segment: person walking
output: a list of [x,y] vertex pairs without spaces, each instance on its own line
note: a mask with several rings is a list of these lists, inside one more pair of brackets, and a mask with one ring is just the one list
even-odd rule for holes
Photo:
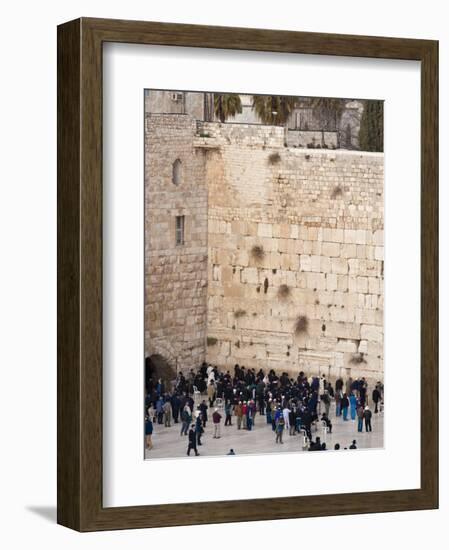
[[192,425],[188,433],[188,443],[187,456],[191,456],[190,455],[191,450],[194,450],[195,454],[195,456],[199,456],[199,454],[197,448],[197,436],[195,432],[195,427],[196,426]]
[[213,438],[220,438],[221,436],[221,421],[222,415],[218,412],[218,408],[215,408],[213,415],[212,414],[212,419],[214,427],[214,433]]
[[371,432],[372,430],[371,422],[372,414],[371,409],[370,411],[369,406],[366,406],[363,415],[363,417],[365,421],[365,428],[366,432]]
[[181,414],[181,416],[182,424],[180,436],[187,435],[188,435],[188,428],[192,419],[190,412],[190,408],[187,406],[185,406]]
[[152,438],[153,428],[153,424],[151,419],[148,415],[145,420],[145,437],[146,449],[150,451],[153,447]]
[[278,418],[276,424],[276,437],[275,442],[278,443],[283,444],[283,440],[282,440],[284,428],[285,427],[284,416],[281,414]]
[[202,435],[204,432],[202,417],[201,412],[199,412],[195,422],[195,431],[197,439],[197,445],[200,446],[202,445],[201,440]]

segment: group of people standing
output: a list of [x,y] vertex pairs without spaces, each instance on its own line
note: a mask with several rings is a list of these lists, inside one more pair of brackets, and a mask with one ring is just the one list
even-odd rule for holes
[[[187,455],[193,450],[199,456],[198,447],[202,445],[201,439],[210,415],[213,426],[213,438],[220,438],[223,414],[225,427],[236,425],[237,430],[253,430],[257,415],[264,416],[267,424],[272,426],[275,444],[282,444],[285,431],[291,436],[302,433],[312,442],[312,425],[321,421],[327,428],[328,433],[332,433],[330,414],[331,401],[335,399],[335,412],[337,418],[341,417],[344,422],[357,419],[357,430],[362,432],[364,422],[367,433],[372,430],[372,412],[368,403],[368,386],[365,378],[343,380],[339,377],[333,386],[324,375],[309,378],[301,371],[294,380],[285,372],[278,376],[273,369],[266,373],[261,368],[258,372],[236,364],[232,376],[230,371],[221,372],[215,367],[203,363],[196,373],[192,368],[186,376],[181,372],[168,392],[162,380],[148,382],[145,404],[145,421],[146,449],[152,449],[153,422],[168,427],[181,423],[180,435],[188,438]],[[375,407],[374,414],[380,412],[383,401],[383,385],[378,381],[371,395]]]

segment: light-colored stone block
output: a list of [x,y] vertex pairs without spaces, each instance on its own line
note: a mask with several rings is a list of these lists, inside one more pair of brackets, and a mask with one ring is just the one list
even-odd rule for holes
[[332,242],[323,242],[322,245],[322,254],[323,256],[334,257],[339,257],[340,255],[340,246],[338,243]]

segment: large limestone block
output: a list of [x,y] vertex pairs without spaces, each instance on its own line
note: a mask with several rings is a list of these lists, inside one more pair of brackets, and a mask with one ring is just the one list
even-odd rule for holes
[[331,259],[325,256],[320,256],[320,271],[323,273],[330,273],[331,271]]
[[258,236],[261,237],[265,237],[272,238],[272,224],[260,223],[258,225]]
[[306,272],[311,271],[312,266],[311,257],[310,255],[305,254],[301,254],[299,258],[299,266],[301,271]]
[[354,353],[358,352],[358,341],[349,339],[339,338],[335,347],[335,349],[338,351],[349,353]]
[[373,244],[380,246],[383,246],[384,244],[384,231],[382,230],[378,230],[376,231],[375,231],[372,238]]
[[331,273],[327,273],[326,276],[326,287],[328,291],[332,291],[337,289],[338,279],[336,274]]
[[340,256],[344,258],[356,258],[357,256],[357,245],[353,244],[342,244],[340,250]]
[[321,251],[322,249],[322,252],[323,256],[334,257],[339,257],[340,255],[340,244],[335,242],[329,242],[323,241]]
[[307,283],[307,289],[325,290],[326,288],[326,281],[325,274],[321,273],[308,272],[306,275]]
[[368,340],[368,342],[383,343],[383,329],[381,326],[362,324],[361,327],[361,338]]
[[342,258],[332,258],[331,263],[331,271],[332,273],[341,274],[347,274],[348,272],[348,262],[346,259]]
[[374,256],[375,260],[377,260],[382,261],[384,258],[384,247],[382,246],[376,246],[374,252]]
[[356,323],[336,322],[328,322],[326,325],[326,336],[341,338],[352,339],[360,339],[360,325]]
[[357,292],[365,294],[368,293],[368,278],[366,277],[357,277]]
[[311,271],[313,272],[317,272],[317,273],[321,271],[321,257],[316,255],[311,255]]
[[296,270],[297,268],[297,255],[289,254],[282,254],[281,257],[281,269],[288,270]]
[[356,236],[357,235],[356,230],[350,229],[345,229],[344,232],[344,242],[347,244],[356,244],[357,239]]

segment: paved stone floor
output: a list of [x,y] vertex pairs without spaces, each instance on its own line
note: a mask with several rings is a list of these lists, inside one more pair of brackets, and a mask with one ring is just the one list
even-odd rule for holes
[[[256,414],[255,425],[252,431],[243,430],[237,430],[235,417],[232,418],[233,425],[224,427],[224,415],[222,411],[221,439],[213,439],[213,423],[209,420],[202,438],[202,446],[197,448],[201,456],[209,456],[226,455],[231,447],[238,454],[261,454],[281,452],[303,452],[301,435],[289,436],[288,431],[284,430],[282,445],[275,443],[275,435],[270,425],[266,424],[266,417]],[[384,419],[383,414],[373,414],[371,433],[357,432],[357,421],[343,421],[343,417],[335,418],[335,403],[331,404],[330,416],[333,426],[332,434],[327,434],[325,440],[319,426],[317,433],[312,427],[312,437],[319,435],[322,441],[326,440],[326,445],[329,450],[333,450],[336,443],[340,444],[341,450],[350,445],[354,438],[357,442],[357,449],[383,447],[383,427]],[[155,424],[153,434],[153,450],[145,450],[145,459],[186,457],[188,442],[187,436],[180,436],[181,424],[173,424],[170,428]],[[209,410],[208,416],[210,419],[213,411]],[[190,460],[195,458],[192,450]]]

